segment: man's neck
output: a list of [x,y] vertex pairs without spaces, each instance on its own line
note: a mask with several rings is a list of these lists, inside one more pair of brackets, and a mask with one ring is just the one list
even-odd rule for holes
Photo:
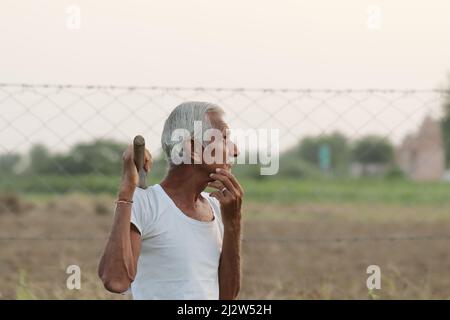
[[182,164],[182,165],[175,166],[170,168],[165,178],[161,181],[160,185],[171,197],[184,202],[185,203],[189,203],[196,204],[201,192],[203,192],[210,180],[208,174],[194,169],[193,165]]

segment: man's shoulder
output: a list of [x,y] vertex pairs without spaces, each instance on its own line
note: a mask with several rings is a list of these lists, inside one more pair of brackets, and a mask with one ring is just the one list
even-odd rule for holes
[[144,189],[139,187],[135,189],[134,196],[138,197],[139,198],[143,198],[147,197],[156,196],[157,194],[158,184],[154,184],[156,185],[148,186],[148,187]]
[[157,211],[163,207],[162,203],[166,202],[165,201],[164,196],[159,189],[160,187],[158,183],[154,185],[150,186],[145,189],[140,188],[136,188],[133,199],[133,201],[139,205],[152,210],[153,211]]

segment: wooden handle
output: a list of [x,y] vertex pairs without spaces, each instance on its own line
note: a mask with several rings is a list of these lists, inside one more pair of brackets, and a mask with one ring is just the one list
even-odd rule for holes
[[134,151],[134,161],[139,174],[139,179],[138,186],[143,189],[147,189],[146,180],[146,173],[144,169],[145,153],[145,140],[141,135],[137,135],[134,139],[133,143]]

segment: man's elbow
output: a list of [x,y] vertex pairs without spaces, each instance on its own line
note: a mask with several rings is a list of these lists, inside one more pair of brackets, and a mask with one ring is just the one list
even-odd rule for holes
[[123,293],[129,289],[131,283],[132,282],[127,279],[114,279],[102,278],[102,281],[105,289],[113,293]]
[[[123,293],[129,289],[131,284],[134,280],[136,273],[136,268],[127,268],[122,272],[116,272],[119,270],[111,270],[111,267],[101,262],[98,268],[98,276],[101,280],[105,289],[113,293]],[[120,269],[119,267],[114,269]]]
[[122,293],[129,289],[131,282],[135,279],[129,279],[128,277],[124,277],[112,276],[110,275],[101,268],[99,268],[98,273],[98,275],[102,282],[105,289],[113,293]]

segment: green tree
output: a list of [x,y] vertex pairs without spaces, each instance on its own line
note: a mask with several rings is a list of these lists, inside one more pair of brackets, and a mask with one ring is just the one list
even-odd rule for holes
[[386,138],[373,135],[369,135],[361,138],[355,142],[351,152],[352,160],[359,163],[363,165],[374,164],[389,164],[393,162],[394,149],[391,143]]
[[89,143],[79,143],[72,148],[67,155],[60,155],[56,157],[65,172],[72,174],[80,174],[99,173],[107,175],[112,174],[118,175],[121,171],[122,159],[122,155],[126,147],[125,144],[116,142],[111,140],[96,140]]
[[6,153],[1,155],[0,156],[0,172],[3,173],[13,173],[15,168],[17,164],[21,159],[21,158],[20,154],[16,153]]
[[[441,119],[441,126],[445,151],[446,166],[449,167],[450,163],[450,95],[446,95],[443,104],[444,117]],[[450,84],[449,87],[450,89]]]
[[280,159],[279,170],[278,176],[286,178],[310,178],[314,179],[319,178],[324,176],[323,172],[320,171],[319,167],[299,157],[297,153],[290,151],[288,151],[280,155]]
[[54,169],[54,163],[52,163],[52,157],[48,149],[44,145],[40,144],[36,144],[30,149],[29,154],[30,162],[29,169],[32,173],[37,174],[43,174],[52,172]]
[[121,173],[122,155],[126,147],[125,144],[109,140],[96,140],[88,143],[80,143],[73,146],[68,152],[55,154],[51,154],[45,146],[39,144],[32,147],[29,153],[30,161],[29,171],[38,174],[85,174],[98,173],[108,175],[116,175]]
[[328,135],[323,135],[316,137],[305,137],[300,143],[298,150],[301,159],[305,160],[305,161],[318,167],[320,166],[319,152],[320,148],[325,145],[329,148],[331,157],[330,162],[330,167],[333,173],[340,175],[343,175],[347,173],[349,162],[349,147],[347,138],[341,133],[336,132]]

